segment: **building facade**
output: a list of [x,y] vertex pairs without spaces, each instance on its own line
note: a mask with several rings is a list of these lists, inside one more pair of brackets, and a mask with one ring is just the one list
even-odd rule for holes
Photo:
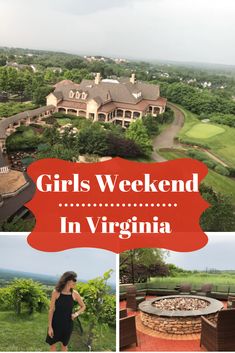
[[166,105],[166,99],[161,97],[159,86],[142,82],[136,81],[134,73],[130,79],[124,79],[116,80],[106,79],[102,80],[100,74],[97,73],[94,80],[83,80],[79,85],[69,80],[63,80],[55,85],[55,90],[47,96],[47,106],[54,106],[57,112],[61,112],[67,114],[85,117],[94,121],[112,122],[118,124],[124,127],[128,127],[131,122],[148,114],[155,116],[164,112]]

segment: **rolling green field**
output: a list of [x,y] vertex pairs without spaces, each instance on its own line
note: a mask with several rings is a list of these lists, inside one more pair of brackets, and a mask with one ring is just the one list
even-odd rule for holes
[[179,132],[178,136],[183,142],[185,141],[197,144],[203,144],[209,147],[212,153],[213,153],[230,166],[235,168],[235,128],[229,127],[225,125],[203,123],[198,119],[196,115],[188,111],[180,106],[177,106],[185,113],[185,123],[183,127]]
[[[0,341],[1,351],[49,351],[49,346],[45,342],[47,330],[47,321],[48,313],[36,313],[30,316],[22,314],[19,318],[14,312],[6,311],[8,312],[0,312]],[[116,342],[116,338],[115,328],[108,328],[104,334],[98,338],[94,347],[96,351],[115,351]],[[74,329],[69,345],[69,351],[88,351],[88,348],[84,344],[83,336],[79,336]]]
[[235,275],[227,273],[229,274],[224,273],[218,274],[203,273],[199,272],[201,273],[189,274],[182,274],[182,276],[179,275],[175,277],[151,278],[150,281],[151,283],[164,284],[175,284],[175,285],[183,283],[189,283],[193,285],[200,285],[204,284],[209,283],[216,285],[226,285],[235,286]]
[[[225,176],[219,174],[209,169],[208,175],[206,177],[203,181],[206,185],[210,186],[216,191],[229,196],[231,197],[233,203],[235,204],[235,180]],[[186,154],[184,152],[172,150],[173,151],[160,151],[159,154],[168,160],[172,160],[182,158],[188,158]]]

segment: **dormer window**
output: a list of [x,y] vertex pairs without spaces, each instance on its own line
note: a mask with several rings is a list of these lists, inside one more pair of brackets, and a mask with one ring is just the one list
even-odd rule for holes
[[71,90],[69,94],[70,99],[71,98],[74,98],[75,93]]
[[76,91],[76,99],[79,99],[80,97],[80,92],[78,91]]
[[136,92],[131,94],[133,95],[136,99],[137,99],[141,97],[141,92]]
[[82,92],[82,97],[80,98],[85,99],[87,98],[87,93],[86,92]]

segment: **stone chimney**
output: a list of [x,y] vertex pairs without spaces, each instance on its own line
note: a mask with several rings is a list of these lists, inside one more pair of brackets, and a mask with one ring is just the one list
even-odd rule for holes
[[98,85],[99,84],[101,80],[101,76],[100,73],[97,73],[95,77],[95,84]]
[[133,84],[135,84],[136,78],[135,77],[135,73],[132,73],[130,78],[130,82]]

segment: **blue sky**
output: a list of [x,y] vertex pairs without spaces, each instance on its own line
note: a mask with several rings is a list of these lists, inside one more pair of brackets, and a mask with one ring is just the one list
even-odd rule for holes
[[235,0],[229,0],[103,0],[0,0],[0,46],[7,46],[65,51],[81,54],[91,54],[133,58],[202,62],[234,64],[235,60],[235,48],[234,44],[235,32],[234,20],[235,16]]
[[[88,248],[73,249],[65,251],[53,253],[42,252],[34,249],[28,245],[25,235],[12,235],[4,233],[6,234],[0,236],[0,268],[27,272],[52,275],[60,275],[64,272],[70,270],[75,271],[80,279],[85,280],[91,279],[101,275],[106,271],[110,269],[115,270],[115,254],[104,250]],[[115,272],[109,282],[115,283]]]

